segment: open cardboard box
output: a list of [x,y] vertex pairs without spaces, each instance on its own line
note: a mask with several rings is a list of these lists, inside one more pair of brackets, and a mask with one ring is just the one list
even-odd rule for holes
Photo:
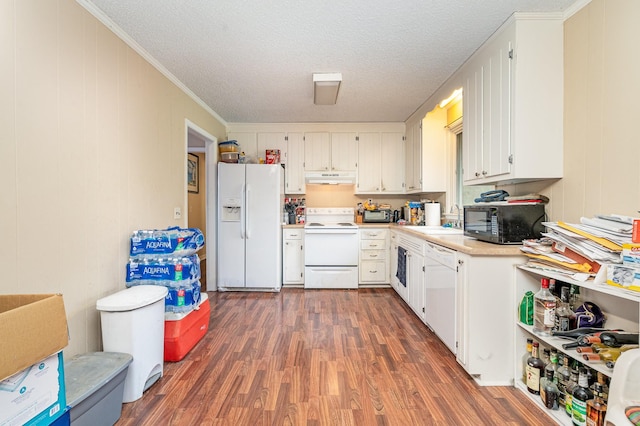
[[26,295],[0,295],[0,381],[62,350],[68,343],[68,332],[66,315],[62,295],[58,294],[30,294]]

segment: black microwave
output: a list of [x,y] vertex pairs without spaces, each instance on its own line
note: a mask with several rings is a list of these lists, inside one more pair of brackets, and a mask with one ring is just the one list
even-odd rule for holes
[[541,225],[545,218],[544,204],[539,203],[521,204],[501,202],[502,203],[485,203],[464,206],[464,219],[463,224],[465,236],[473,237],[479,240],[499,244],[521,244],[523,240],[540,238],[545,226]]

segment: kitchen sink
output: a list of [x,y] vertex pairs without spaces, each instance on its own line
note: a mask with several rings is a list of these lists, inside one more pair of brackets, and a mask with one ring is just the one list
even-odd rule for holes
[[463,230],[461,229],[448,227],[438,226],[404,226],[404,228],[422,233],[428,235],[463,235]]

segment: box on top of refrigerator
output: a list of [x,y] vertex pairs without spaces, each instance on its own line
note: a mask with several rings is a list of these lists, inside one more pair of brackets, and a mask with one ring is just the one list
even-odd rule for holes
[[267,149],[265,153],[266,160],[266,164],[278,164],[281,162],[281,158],[280,151],[279,149]]
[[68,343],[68,332],[66,316],[62,294],[25,294],[21,295],[0,295],[0,381],[62,350]]

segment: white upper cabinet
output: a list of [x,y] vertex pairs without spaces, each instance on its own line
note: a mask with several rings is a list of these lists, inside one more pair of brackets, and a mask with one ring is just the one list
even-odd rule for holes
[[304,134],[305,156],[305,171],[355,171],[357,158],[357,144],[355,132],[334,133],[324,132],[310,132]]
[[259,132],[257,135],[257,142],[258,156],[266,160],[266,150],[276,149],[280,150],[281,163],[286,164],[287,162],[287,145],[286,134],[283,132]]
[[287,147],[285,171],[285,194],[304,194],[306,190],[304,176],[304,156],[305,150],[304,137],[303,133],[292,132],[287,134]]
[[407,123],[406,136],[404,165],[405,181],[405,188],[407,193],[420,192],[421,188],[421,157],[422,153],[421,146],[421,120],[417,120],[411,123]]
[[462,66],[464,123],[463,138],[463,173],[465,184],[514,183],[562,177],[563,107],[563,23],[560,15],[516,14]]
[[358,134],[358,162],[356,193],[362,194],[377,193],[404,193],[404,181],[405,175],[403,170],[404,160],[404,135],[400,132],[363,132]]
[[356,167],[358,151],[358,144],[355,132],[334,132],[330,134],[331,140],[331,170],[336,171],[355,171]]
[[381,192],[390,193],[404,193],[404,172],[401,167],[404,162],[404,135],[401,133],[381,133],[381,153],[380,176],[380,184]]
[[358,145],[358,163],[357,178],[356,193],[376,193],[380,191],[380,179],[381,175],[380,171],[381,159],[381,138],[379,132],[363,132],[358,135],[359,140]]
[[329,132],[309,132],[304,134],[304,167],[306,171],[326,171],[330,170],[331,164],[331,151],[330,136]]

